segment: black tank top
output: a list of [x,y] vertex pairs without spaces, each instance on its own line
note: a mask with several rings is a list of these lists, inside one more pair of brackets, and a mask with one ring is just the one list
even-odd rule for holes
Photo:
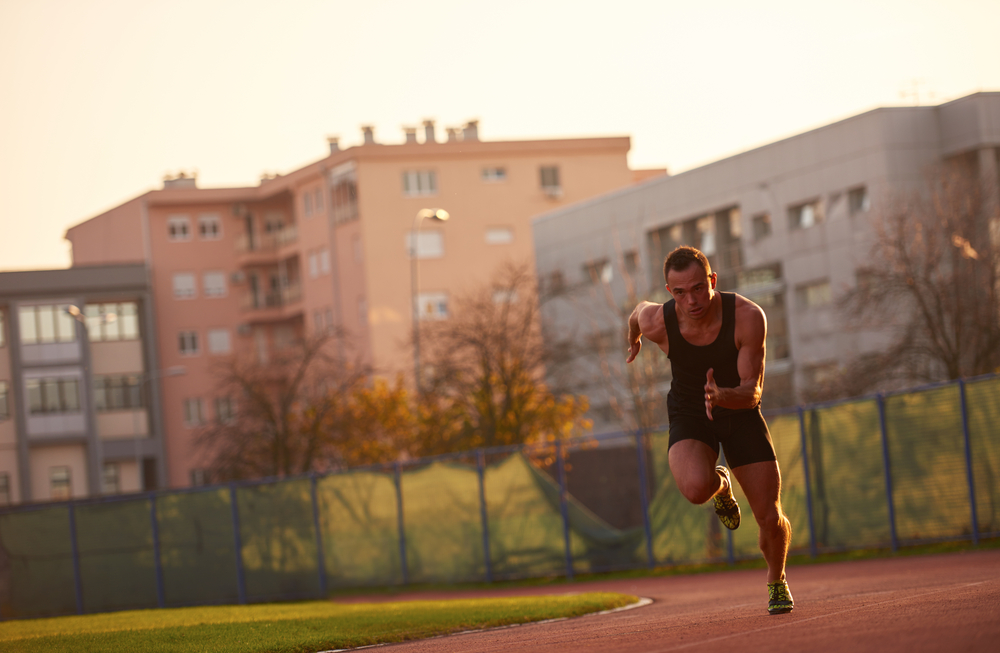
[[[663,314],[668,338],[669,354],[673,376],[668,397],[668,414],[682,414],[705,415],[704,387],[708,369],[712,368],[715,381],[719,387],[736,387],[740,385],[740,377],[737,366],[738,350],[735,344],[735,294],[722,292],[722,325],[714,342],[704,346],[693,345],[686,341],[680,333],[674,299],[663,305]],[[715,406],[713,412],[717,415],[740,411]]]

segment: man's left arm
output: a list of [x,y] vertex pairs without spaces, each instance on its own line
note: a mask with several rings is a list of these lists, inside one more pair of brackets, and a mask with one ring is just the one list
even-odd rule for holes
[[708,371],[705,389],[706,409],[711,419],[711,406],[719,406],[732,409],[745,409],[757,407],[761,398],[764,371],[766,328],[766,318],[761,308],[745,299],[745,304],[739,307],[737,318],[736,339],[739,348],[738,352],[737,367],[740,377],[740,385],[734,388],[721,388],[716,385],[712,370]]

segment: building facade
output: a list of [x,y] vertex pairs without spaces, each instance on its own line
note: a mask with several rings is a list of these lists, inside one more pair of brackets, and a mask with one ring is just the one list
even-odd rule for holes
[[[623,389],[625,339],[622,316],[636,297],[666,299],[662,269],[664,256],[681,243],[696,246],[707,254],[723,289],[737,291],[763,306],[768,318],[765,401],[776,407],[801,401],[803,391],[859,354],[884,348],[890,335],[880,330],[845,330],[833,300],[855,286],[858,274],[867,264],[873,242],[872,215],[894,192],[920,182],[929,166],[959,156],[972,162],[988,194],[998,195],[998,147],[1000,143],[1000,93],[980,93],[938,106],[881,108],[670,177],[653,180],[541,216],[533,224],[537,271],[550,298],[543,306],[543,318],[559,333],[576,333],[585,350],[562,380],[590,397],[596,430],[613,430],[627,425],[620,420]],[[657,380],[663,399],[669,386],[669,370]],[[586,355],[607,348],[608,356]],[[618,312],[604,308],[610,302]]]
[[159,392],[162,375],[157,360],[152,295],[144,265],[87,266],[74,269],[0,273],[0,504],[48,501],[161,488],[166,474]]
[[[488,281],[504,261],[533,265],[530,219],[538,213],[624,187],[659,171],[630,171],[625,160],[631,143],[627,137],[497,142],[480,141],[475,121],[439,140],[429,120],[419,141],[416,129],[406,129],[403,144],[377,144],[372,128],[364,128],[364,144],[342,150],[332,138],[328,157],[287,174],[263,178],[257,187],[202,189],[186,175],[167,180],[162,190],[151,191],[68,230],[75,266],[139,261],[150,267],[162,366],[187,368],[184,384],[165,384],[163,399],[170,487],[198,484],[205,478],[193,437],[198,425],[232,409],[231,398],[217,396],[212,362],[233,353],[261,358],[299,338],[338,326],[347,332],[351,351],[382,375],[412,374],[413,294],[421,320],[446,319],[457,296]],[[416,220],[419,211],[438,207],[450,213],[449,221]],[[416,294],[411,287],[411,246],[415,249],[420,278]]]

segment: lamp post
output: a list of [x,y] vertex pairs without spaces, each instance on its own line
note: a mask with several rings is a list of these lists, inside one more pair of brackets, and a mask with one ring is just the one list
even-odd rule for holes
[[417,301],[418,291],[418,259],[417,244],[420,225],[425,218],[445,223],[450,217],[447,211],[440,209],[426,208],[420,210],[415,216],[411,232],[410,247],[411,271],[411,297],[413,320],[414,357],[415,387],[419,395],[421,391],[420,366],[420,350],[419,329],[420,313]]

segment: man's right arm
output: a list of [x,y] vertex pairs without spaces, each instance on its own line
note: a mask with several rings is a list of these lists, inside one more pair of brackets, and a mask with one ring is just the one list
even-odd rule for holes
[[663,305],[644,301],[636,306],[629,318],[629,332],[628,336],[629,352],[626,362],[631,363],[638,354],[641,348],[641,337],[643,336],[655,343],[665,352],[667,351],[667,338],[666,329],[663,318]]

